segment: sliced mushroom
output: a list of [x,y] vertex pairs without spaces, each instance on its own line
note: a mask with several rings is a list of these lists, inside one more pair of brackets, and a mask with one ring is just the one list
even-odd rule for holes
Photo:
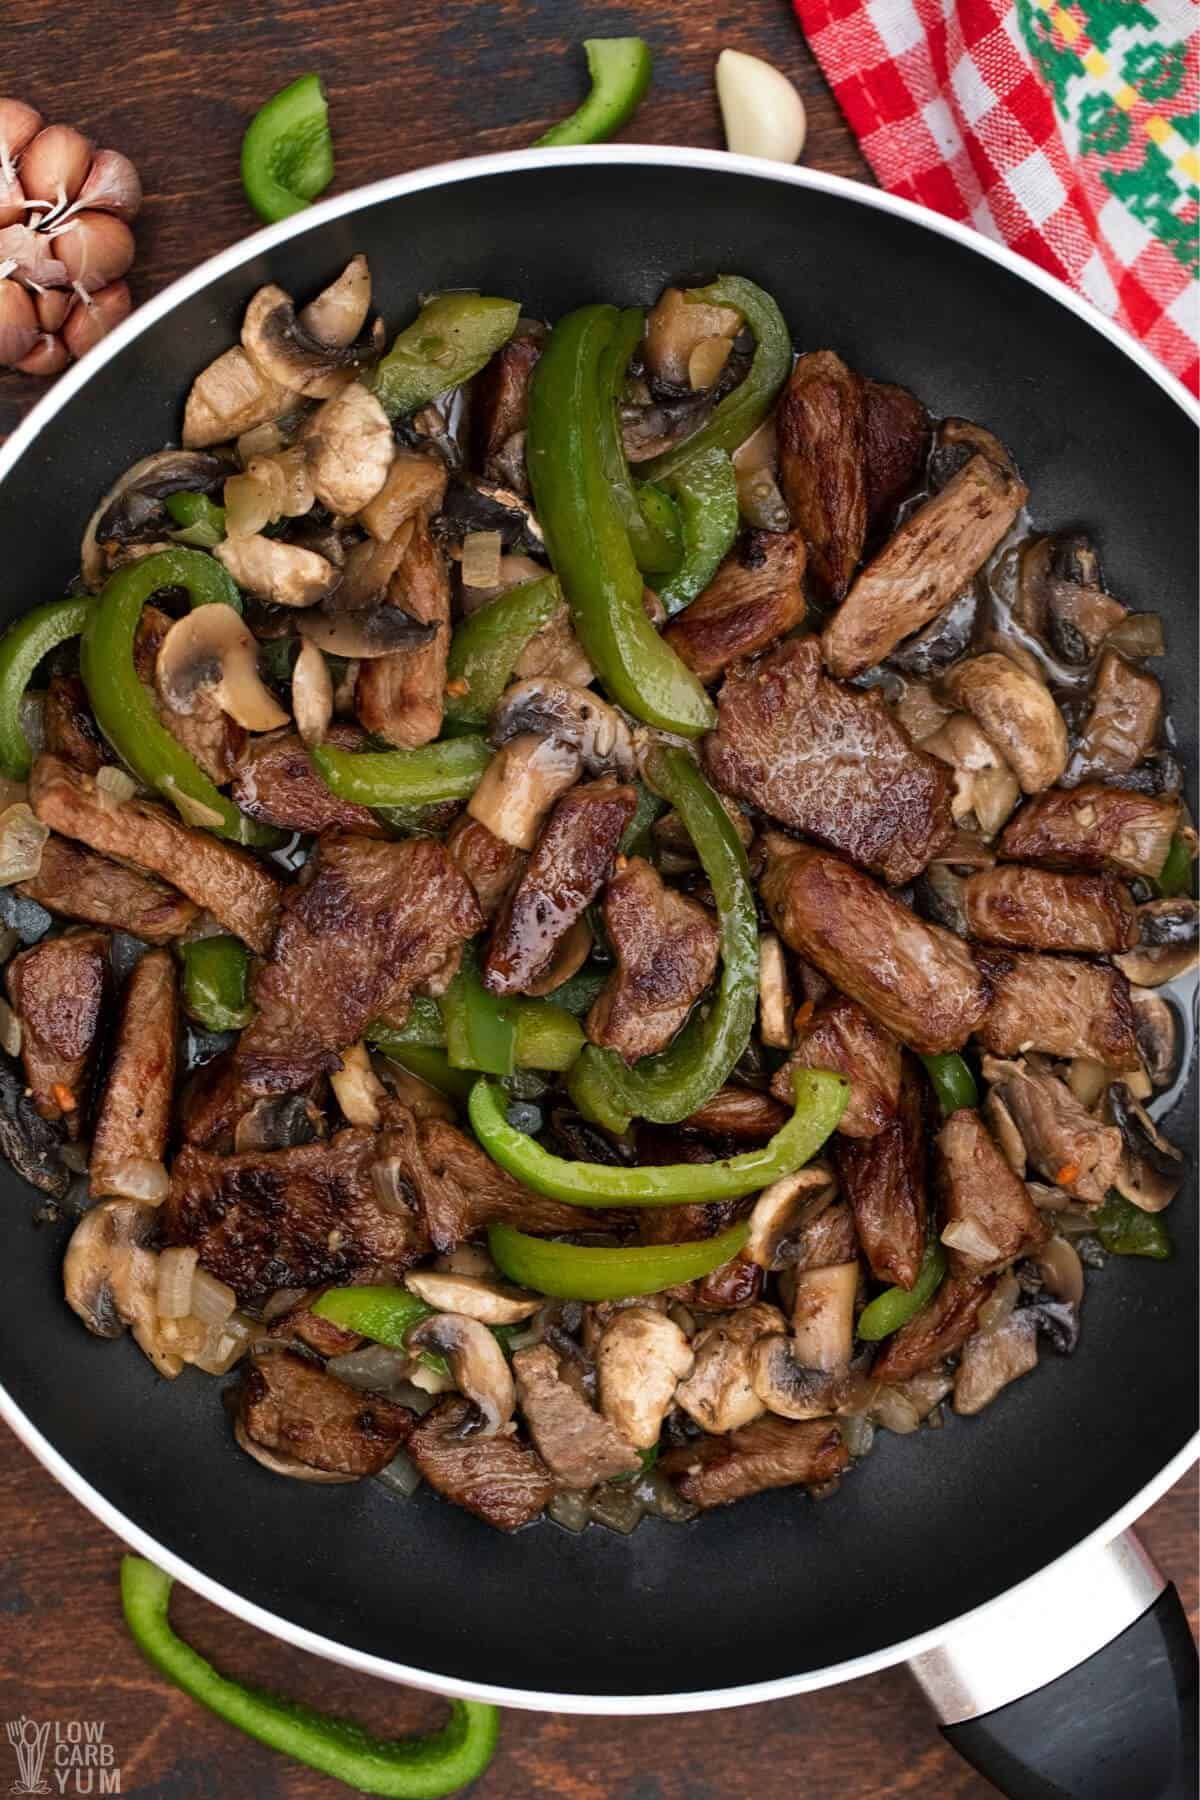
[[281,605],[298,608],[312,607],[331,591],[338,578],[338,572],[326,557],[300,546],[256,534],[235,540],[227,539],[215,546],[213,553],[243,589],[259,598]]
[[734,1430],[760,1416],[765,1408],[754,1387],[752,1364],[753,1345],[762,1337],[786,1332],[785,1322],[777,1307],[755,1302],[699,1333],[692,1344],[696,1359],[692,1374],[677,1388],[676,1403],[706,1432],[720,1434]]
[[447,1357],[455,1387],[480,1411],[482,1421],[477,1436],[493,1437],[512,1417],[515,1406],[515,1388],[508,1364],[496,1338],[483,1323],[464,1315],[439,1313],[423,1321],[408,1333],[408,1344],[411,1349],[430,1351]]
[[1174,1199],[1182,1183],[1185,1171],[1182,1152],[1162,1136],[1148,1114],[1123,1082],[1113,1082],[1106,1093],[1106,1110],[1120,1132],[1124,1148],[1114,1185],[1124,1197],[1144,1211],[1159,1212]]
[[834,1408],[834,1385],[829,1372],[806,1367],[799,1361],[795,1343],[784,1334],[772,1334],[758,1339],[751,1353],[752,1379],[756,1395],[768,1411],[783,1417],[796,1420],[816,1418],[829,1414]]
[[985,838],[994,836],[1014,810],[1020,797],[1020,786],[1016,776],[996,746],[968,713],[954,713],[936,731],[922,742],[921,748],[954,767],[958,774],[950,807],[956,823],[974,817]]
[[611,772],[626,781],[636,773],[636,757],[631,732],[620,712],[589,690],[540,676],[511,685],[502,696],[491,721],[491,741],[500,747],[522,734],[537,733],[575,750],[585,771],[594,776]]
[[228,464],[219,457],[188,449],[168,449],[151,454],[134,463],[106,493],[90,516],[81,545],[80,567],[86,586],[94,592],[102,585],[110,569],[105,547],[110,541],[123,545],[138,537],[145,537],[147,529],[162,523],[162,499],[181,490],[208,492],[218,485],[228,471]]
[[465,535],[477,532],[499,531],[504,551],[545,558],[544,534],[530,506],[514,491],[473,476],[455,479],[450,485],[435,523],[436,534],[444,541],[460,542]]
[[1038,1322],[1032,1307],[1013,1312],[995,1329],[977,1331],[966,1341],[955,1381],[953,1406],[956,1413],[969,1416],[980,1412],[1012,1381],[1036,1367]]
[[63,1270],[65,1298],[90,1331],[101,1337],[118,1338],[128,1325],[140,1347],[162,1375],[174,1378],[183,1367],[182,1358],[166,1350],[161,1343],[157,1312],[157,1255],[153,1247],[158,1221],[157,1208],[142,1202],[112,1198],[93,1206],[76,1226],[67,1249]]
[[385,1096],[385,1089],[373,1071],[366,1044],[359,1042],[341,1051],[341,1068],[330,1075],[330,1084],[341,1111],[349,1124],[374,1129],[380,1125],[380,1102]]
[[251,1437],[241,1418],[237,1417],[234,1422],[234,1436],[239,1447],[258,1463],[273,1474],[306,1482],[324,1484],[344,1484],[360,1478],[353,1474],[316,1468],[297,1459],[269,1449]]
[[647,372],[656,381],[670,388],[685,389],[699,385],[690,381],[691,358],[698,348],[712,339],[725,340],[726,350],[741,329],[741,315],[734,309],[691,300],[681,288],[672,286],[665,289],[647,315],[643,354]]
[[[513,666],[513,679],[521,679],[538,677],[560,681],[582,689],[596,680],[596,674],[574,631],[569,610],[564,603],[526,643]],[[543,572],[525,558],[505,557],[501,562],[502,591],[525,580],[535,578]],[[519,575],[513,573],[511,565],[522,562],[526,569]]]
[[786,961],[780,940],[775,933],[764,933],[759,939],[759,1017],[760,1035],[764,1043],[775,1048],[789,1049],[792,1041],[793,999]]
[[1066,1237],[1056,1234],[1039,1247],[1034,1258],[1045,1288],[1056,1297],[1077,1306],[1082,1302],[1084,1291],[1083,1267],[1076,1249]]
[[1170,1004],[1153,992],[1131,985],[1130,998],[1134,1008],[1135,1032],[1145,1071],[1153,1087],[1167,1087],[1173,1078],[1178,1058],[1178,1027],[1175,1013]]
[[348,376],[371,360],[376,353],[375,344],[339,344],[321,341],[299,322],[291,296],[274,284],[268,284],[256,292],[246,308],[241,333],[242,348],[255,367],[269,380],[290,393],[318,399],[329,399],[345,385]]
[[301,330],[320,345],[343,348],[354,344],[365,326],[370,311],[372,287],[367,257],[360,253],[352,258],[338,277],[298,313],[298,324]]
[[[429,642],[438,629],[437,623],[417,620],[401,607],[388,605],[352,610],[320,605],[301,612],[296,621],[297,632],[323,652],[347,659],[352,663],[384,657],[396,651],[417,648]],[[351,687],[351,704],[344,709],[353,711],[352,697],[357,679],[357,669]],[[335,711],[343,711],[339,701],[340,687],[334,699]]]
[[778,1180],[762,1191],[757,1198],[749,1222],[749,1233],[743,1254],[750,1261],[767,1271],[774,1269],[780,1245],[788,1235],[813,1222],[830,1203],[836,1191],[836,1182],[830,1169],[825,1164],[813,1164]]
[[301,644],[292,672],[291,691],[293,715],[302,741],[310,747],[323,741],[333,718],[333,684],[329,667],[320,648],[312,640],[305,639]]
[[983,1114],[1000,1148],[1013,1171],[1023,1180],[1026,1173],[1028,1159],[1024,1140],[1010,1111],[998,1092],[990,1088],[984,1103]]
[[[62,1120],[45,1120],[38,1112],[23,1076],[5,1058],[0,1058],[0,1152],[26,1181],[55,1198],[63,1198],[70,1184],[70,1172],[59,1157],[67,1141],[66,1127]],[[0,889],[0,894],[9,894],[12,890]]]
[[594,940],[590,925],[585,917],[577,920],[558,942],[549,963],[540,975],[527,982],[523,991],[531,997],[543,997],[551,994],[583,966],[591,952]]
[[658,1442],[664,1418],[673,1405],[677,1384],[692,1373],[695,1357],[687,1338],[677,1322],[651,1307],[639,1305],[621,1309],[602,1333],[596,1352],[600,1411],[635,1449],[645,1450]]
[[496,1279],[470,1274],[423,1269],[406,1274],[405,1284],[417,1297],[441,1312],[455,1313],[489,1326],[517,1324],[532,1317],[545,1303],[541,1296],[527,1294]]
[[186,401],[181,440],[186,449],[202,448],[226,442],[256,427],[283,417],[296,405],[295,393],[260,370],[241,347],[233,346],[214,361],[194,380]]
[[791,1318],[795,1356],[807,1369],[830,1371],[845,1367],[853,1354],[855,1305],[859,1283],[859,1265],[856,1261],[799,1271],[795,1276]]
[[1200,908],[1194,898],[1180,897],[1146,903],[1136,910],[1141,940],[1133,949],[1112,959],[1131,983],[1142,988],[1158,987],[1195,968],[1200,957]]
[[523,850],[533,850],[543,821],[558,797],[575,783],[582,768],[577,750],[552,738],[526,733],[509,740],[492,758],[468,804],[467,813],[505,842]]
[[1032,794],[1053,786],[1064,770],[1068,755],[1067,726],[1047,687],[1005,655],[989,652],[958,664],[948,672],[944,683],[952,698],[972,713],[1015,771],[1024,792]]
[[257,671],[257,644],[238,613],[229,605],[216,603],[194,608],[172,624],[160,647],[155,666],[155,685],[164,704],[171,712],[193,715],[209,698],[246,730],[271,731],[288,722],[288,715],[263,683]]
[[354,515],[381,492],[397,449],[389,422],[380,402],[360,383],[352,383],[320,406],[305,426],[302,438],[310,480],[317,499],[333,514]]
[[[360,512],[359,521],[372,538],[380,542],[391,540],[400,528],[422,514],[428,515],[436,510],[445,492],[448,472],[441,458],[410,449],[397,449],[382,487]],[[540,575],[545,572],[538,566],[534,573]]]

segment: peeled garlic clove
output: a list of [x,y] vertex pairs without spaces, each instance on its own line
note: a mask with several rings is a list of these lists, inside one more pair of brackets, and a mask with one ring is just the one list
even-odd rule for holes
[[34,349],[16,365],[19,371],[30,375],[47,377],[57,375],[67,366],[69,355],[62,338],[46,333],[40,336]]
[[20,175],[26,198],[50,205],[60,205],[75,199],[87,175],[92,156],[92,144],[82,133],[66,125],[56,124],[45,127],[30,142],[21,159]]
[[4,278],[0,283],[0,366],[16,366],[35,348],[39,334],[38,318],[33,301],[27,292],[14,281]]
[[71,282],[91,292],[95,292],[120,279],[129,269],[134,259],[135,243],[132,232],[122,220],[111,214],[93,211],[83,211],[74,216],[52,239],[53,249],[64,265]]
[[716,85],[728,149],[736,153],[789,163],[796,162],[804,147],[807,125],[805,106],[794,85],[779,70],[763,60],[738,51],[724,49],[716,62]]
[[132,308],[132,298],[127,283],[117,280],[86,298],[81,296],[67,318],[62,334],[67,350],[76,359],[82,356],[128,316]]
[[142,186],[136,169],[128,157],[114,150],[102,149],[96,152],[78,195],[78,206],[109,213],[125,221],[135,217],[142,203]]

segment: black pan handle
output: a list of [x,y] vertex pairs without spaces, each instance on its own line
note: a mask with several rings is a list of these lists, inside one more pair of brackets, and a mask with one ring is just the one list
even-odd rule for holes
[[1011,1800],[1197,1800],[1197,1654],[1175,1586],[1166,1582],[1131,1531],[1103,1548],[1089,1548],[953,1629],[943,1644],[915,1658],[909,1666],[934,1708],[948,1742]]

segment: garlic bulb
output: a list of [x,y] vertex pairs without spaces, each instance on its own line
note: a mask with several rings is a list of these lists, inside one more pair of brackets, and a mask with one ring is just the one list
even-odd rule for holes
[[807,125],[805,105],[792,82],[771,64],[740,51],[723,50],[716,63],[716,85],[728,150],[751,156],[790,163],[797,161],[804,147]]

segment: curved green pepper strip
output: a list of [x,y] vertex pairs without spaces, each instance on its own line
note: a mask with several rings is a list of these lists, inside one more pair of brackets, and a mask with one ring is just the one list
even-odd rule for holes
[[481,736],[468,735],[415,749],[361,752],[346,750],[327,744],[315,746],[310,752],[311,761],[331,791],[340,798],[375,807],[384,808],[469,798],[491,759],[492,751]]
[[585,1042],[583,1031],[577,1019],[554,998],[517,1000],[514,1005],[515,1045],[516,1067],[552,1072],[569,1070],[582,1050]]
[[400,332],[369,381],[389,420],[410,414],[471,378],[512,335],[521,312],[518,302],[474,293],[454,292],[436,296],[424,305],[410,325]]
[[934,1054],[922,1054],[921,1059],[936,1091],[945,1119],[960,1109],[975,1109],[978,1105],[978,1089],[970,1068],[959,1053],[949,1052]]
[[134,1642],[148,1662],[177,1687],[226,1722],[260,1742],[359,1791],[391,1800],[439,1800],[479,1778],[494,1757],[501,1722],[496,1707],[469,1701],[452,1701],[449,1723],[437,1732],[405,1739],[377,1739],[352,1721],[321,1713],[300,1703],[287,1701],[225,1677],[176,1634],[168,1621],[172,1578],[141,1557],[125,1555],[121,1565],[121,1597],[125,1620]]
[[1114,1254],[1146,1257],[1155,1260],[1169,1260],[1173,1254],[1173,1248],[1165,1221],[1160,1214],[1144,1212],[1113,1188],[1108,1193],[1103,1204],[1092,1217],[1100,1242],[1104,1249]]
[[646,314],[638,307],[620,312],[599,366],[600,399],[599,422],[601,455],[609,485],[639,569],[647,573],[665,573],[677,567],[681,554],[681,531],[677,508],[663,491],[648,485],[635,486],[622,441],[619,412],[629,361],[643,338]]
[[927,1244],[917,1278],[911,1289],[894,1286],[885,1290],[869,1303],[860,1316],[856,1328],[857,1337],[865,1341],[876,1342],[890,1335],[907,1323],[928,1304],[944,1279],[947,1267],[945,1252],[937,1238],[931,1238]]
[[640,103],[650,82],[652,67],[649,48],[643,40],[635,37],[587,39],[583,41],[592,86],[588,96],[576,111],[535,140],[533,148],[594,143],[606,139],[628,121]]
[[718,907],[722,964],[719,987],[706,1016],[697,1010],[666,1050],[629,1068],[614,1052],[589,1046],[576,1066],[570,1089],[580,1110],[607,1128],[623,1129],[632,1116],[660,1123],[674,1123],[686,1118],[717,1091],[745,1051],[754,1024],[758,992],[758,923],[745,852],[724,808],[688,753],[676,748],[658,745],[645,760],[645,777],[678,811],[691,837]]
[[532,1291],[567,1300],[594,1301],[626,1299],[651,1294],[705,1276],[738,1254],[747,1240],[749,1225],[743,1221],[711,1239],[676,1244],[612,1248],[588,1247],[535,1237],[500,1223],[488,1228],[489,1250],[498,1269],[511,1280]]
[[332,140],[327,121],[327,105],[318,74],[308,73],[279,91],[258,111],[244,134],[241,149],[241,176],[246,197],[262,222],[273,223],[306,208],[330,183],[334,170]]
[[795,1113],[765,1146],[712,1163],[630,1167],[579,1162],[556,1157],[507,1122],[505,1095],[494,1083],[481,1079],[472,1092],[469,1105],[470,1123],[480,1143],[495,1163],[539,1193],[579,1206],[653,1207],[736,1198],[755,1192],[806,1164],[834,1130],[846,1104],[849,1086],[845,1078],[825,1071],[799,1070],[795,1072]]
[[465,1105],[477,1078],[477,1072],[457,1069],[451,1066],[444,1049],[419,1043],[382,1044],[377,1042],[376,1047],[392,1062],[458,1104]]
[[214,1031],[239,1030],[248,1024],[255,1011],[248,998],[249,955],[243,943],[235,937],[223,934],[190,941],[182,945],[183,975],[183,1002],[185,1010],[207,1029]]
[[14,782],[27,779],[33,764],[33,751],[21,723],[21,703],[33,673],[46,654],[82,631],[93,603],[90,599],[73,597],[41,604],[19,618],[0,639],[0,771]]
[[646,480],[661,482],[678,477],[701,454],[715,447],[732,453],[764,420],[792,368],[792,345],[787,325],[773,298],[757,285],[741,276],[721,276],[706,287],[688,291],[686,298],[695,302],[734,308],[739,311],[757,341],[750,368],[741,382],[718,405],[707,423],[679,444],[639,467]]
[[152,693],[139,680],[134,661],[134,642],[144,603],[163,587],[185,588],[191,606],[223,602],[241,612],[241,597],[231,577],[214,558],[196,549],[181,548],[155,553],[115,572],[91,606],[81,638],[80,668],[92,708],[102,732],[139,780],[171,801],[178,792],[212,811],[217,817],[211,828],[219,835],[244,845],[273,846],[283,841],[280,832],[250,820],[220,792],[187,751],[159,721]]
[[445,1029],[448,1060],[452,1068],[476,1070],[499,1076],[510,1076],[516,1064],[516,1035],[512,1008],[485,988],[479,978],[477,953],[473,944],[466,944],[461,964],[440,1002]]
[[527,460],[537,513],[581,643],[612,699],[642,720],[683,736],[695,737],[715,724],[715,710],[703,687],[656,631],[644,611],[642,578],[609,483],[601,450],[600,364],[617,320],[614,307],[587,306],[567,316],[553,330],[532,376],[527,435]]
[[370,1285],[329,1289],[313,1303],[310,1311],[347,1331],[356,1333],[393,1349],[406,1350],[409,1330],[437,1310],[402,1285]]
[[211,549],[226,537],[225,510],[202,492],[180,491],[165,497],[163,504],[169,516],[180,529],[170,534],[176,542],[195,548]]
[[728,452],[714,447],[698,453],[669,484],[677,500],[682,530],[682,559],[675,573],[655,590],[669,616],[683,609],[711,583],[720,564],[732,547],[740,521],[736,477]]
[[[511,588],[469,616],[454,633],[448,655],[444,716],[447,725],[456,728],[485,726],[510,679],[517,660],[532,637],[547,624],[562,604],[561,588],[552,575]],[[465,683],[465,692],[453,691]]]
[[1163,898],[1175,897],[1187,893],[1191,885],[1193,858],[1191,846],[1183,834],[1176,834],[1173,839],[1164,864],[1154,882],[1158,895]]

